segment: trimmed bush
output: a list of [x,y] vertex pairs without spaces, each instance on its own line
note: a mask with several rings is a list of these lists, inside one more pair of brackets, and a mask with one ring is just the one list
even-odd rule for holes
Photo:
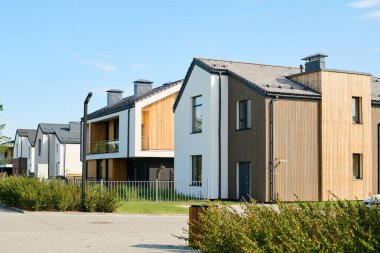
[[199,233],[192,235],[193,240],[190,246],[204,252],[305,252],[380,252],[380,206],[366,207],[360,202],[332,201],[323,203],[302,203],[292,204],[278,203],[279,210],[275,210],[272,206],[263,206],[256,203],[246,203],[242,204],[245,211],[240,215],[233,209],[225,205],[213,205],[202,213],[199,224],[189,224],[197,227]]
[[[67,184],[59,180],[45,181],[40,181],[34,178],[20,177],[6,177],[1,179],[0,180],[0,202],[6,205],[32,211],[79,211],[81,207],[81,185]],[[87,186],[86,191],[86,200],[85,205],[88,212],[112,212],[118,207],[118,203],[115,193],[105,191],[98,187]]]

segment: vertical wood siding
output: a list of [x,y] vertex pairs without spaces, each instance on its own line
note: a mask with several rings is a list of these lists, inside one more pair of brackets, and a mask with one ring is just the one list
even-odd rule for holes
[[379,151],[378,149],[379,141],[378,130],[378,126],[380,123],[380,106],[376,106],[376,107],[372,106],[371,110],[372,122],[372,170],[373,176],[372,185],[372,189],[371,193],[375,194],[379,194],[378,185],[379,181],[378,164],[378,155]]

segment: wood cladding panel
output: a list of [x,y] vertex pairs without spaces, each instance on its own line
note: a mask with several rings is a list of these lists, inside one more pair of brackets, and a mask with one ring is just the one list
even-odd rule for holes
[[[257,93],[232,77],[229,77],[228,96],[228,155],[228,197],[234,200],[237,196],[237,162],[251,162],[250,180],[251,184],[250,189],[250,193],[251,197],[259,201],[268,201],[269,196],[268,192],[267,161],[266,146],[267,148],[266,137],[266,106],[265,97]],[[250,98],[252,115],[251,129],[245,130],[236,130],[236,111],[237,101]]]
[[296,76],[291,77],[291,79],[308,87],[318,92],[321,92],[322,88],[321,83],[321,73],[320,71],[318,72],[306,73],[300,74]]
[[88,165],[87,163],[87,178],[96,180],[96,160],[91,160],[87,161]]
[[115,181],[126,181],[127,179],[127,160],[125,159],[110,159],[108,160],[109,176],[110,180]]
[[178,92],[153,103],[142,108],[142,150],[174,150],[174,114],[172,110],[173,105],[178,93]]
[[[275,191],[279,199],[283,201],[296,201],[297,197],[301,200],[318,200],[319,186],[319,178],[320,160],[319,156],[320,152],[320,130],[319,126],[320,116],[320,102],[316,100],[310,100],[280,99],[274,102],[274,139]],[[268,103],[271,100],[267,99]]]
[[372,189],[371,193],[377,194],[380,193],[379,188],[379,157],[378,158],[379,151],[378,146],[379,148],[379,134],[378,130],[380,122],[380,106],[376,106],[375,108],[374,105],[371,109],[372,127],[372,176]]
[[[368,145],[371,141],[371,87],[369,76],[347,73],[342,73],[327,71],[322,71],[321,76],[322,101],[321,112],[322,154],[322,185],[321,192],[323,201],[329,198],[328,192],[330,191],[342,199],[348,199],[363,198],[372,191],[372,146]],[[361,97],[362,104],[361,108],[362,120],[362,124],[352,124],[352,96]],[[352,157],[353,153],[357,153],[362,154],[363,179],[359,180],[353,179],[353,164]]]

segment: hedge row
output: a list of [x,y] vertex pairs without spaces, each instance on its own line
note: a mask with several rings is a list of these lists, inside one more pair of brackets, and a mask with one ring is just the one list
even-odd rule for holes
[[[81,186],[79,185],[67,184],[61,181],[41,181],[33,178],[21,177],[7,177],[0,179],[0,203],[10,206],[33,211],[79,211],[81,208]],[[86,199],[85,206],[87,211],[92,212],[113,212],[118,206],[118,202],[115,194],[103,190],[99,187],[93,186],[88,186],[86,189]]]
[[233,209],[225,205],[212,206],[202,213],[199,224],[189,224],[200,232],[194,235],[190,246],[204,252],[272,252],[380,252],[380,206],[366,207],[360,202],[333,201],[322,204],[308,203],[289,204],[279,203],[279,210],[275,210],[272,206],[264,206],[253,203],[246,203],[242,205],[246,212],[239,214]]

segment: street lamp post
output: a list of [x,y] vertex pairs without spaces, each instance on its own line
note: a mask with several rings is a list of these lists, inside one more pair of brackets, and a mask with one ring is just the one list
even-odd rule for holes
[[82,209],[82,213],[86,211],[85,205],[86,191],[86,187],[87,169],[86,171],[87,163],[86,159],[87,151],[87,112],[88,104],[92,96],[92,92],[89,92],[84,102],[84,113],[83,117],[82,136]]

